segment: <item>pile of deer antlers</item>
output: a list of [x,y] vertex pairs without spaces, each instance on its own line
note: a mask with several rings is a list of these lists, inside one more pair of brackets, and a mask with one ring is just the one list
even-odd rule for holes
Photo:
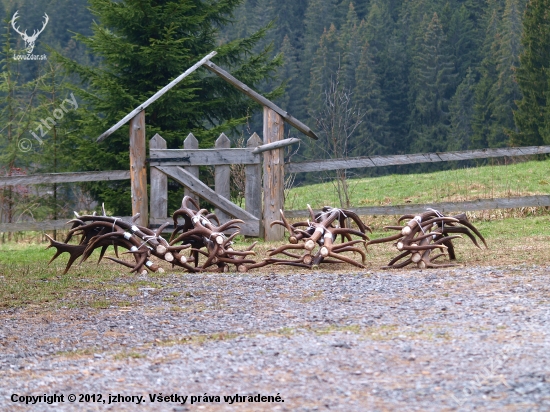
[[[78,216],[69,222],[72,226],[64,242],[58,242],[48,236],[50,246],[57,249],[50,263],[65,251],[70,255],[64,274],[68,271],[74,262],[80,258],[79,264],[87,260],[96,249],[100,249],[98,264],[102,259],[109,246],[114,246],[116,257],[107,258],[132,269],[131,272],[142,273],[164,271],[150,259],[154,257],[192,272],[199,272],[215,267],[217,271],[227,272],[232,264],[239,273],[268,265],[288,265],[309,268],[317,267],[322,263],[347,263],[360,268],[365,268],[365,253],[359,245],[365,246],[385,242],[394,242],[400,254],[389,262],[384,268],[401,268],[414,263],[421,269],[454,266],[454,263],[433,263],[447,252],[451,261],[456,259],[452,240],[463,234],[469,237],[476,246],[480,247],[474,234],[487,246],[484,238],[468,220],[465,214],[446,216],[433,209],[419,215],[403,215],[397,223],[409,219],[405,226],[387,226],[385,228],[400,231],[396,235],[369,241],[366,231],[373,232],[353,211],[326,206],[316,214],[308,204],[310,220],[290,224],[281,209],[281,219],[270,224],[283,226],[288,234],[289,243],[268,251],[269,257],[260,262],[253,261],[255,242],[246,249],[240,251],[233,248],[233,240],[239,233],[239,224],[243,220],[233,219],[221,225],[215,214],[200,208],[197,202],[189,196],[184,196],[181,207],[173,215],[174,229],[168,242],[161,235],[168,222],[154,231],[136,224],[137,214],[128,223],[120,218],[107,216],[103,208],[103,216],[90,215]],[[135,262],[129,263],[119,258],[118,248],[126,249],[125,253],[133,256]],[[361,258],[360,262],[355,260],[345,252],[357,253]],[[67,244],[70,240],[77,236],[81,237],[76,244]],[[190,253],[187,257],[182,253],[186,250]],[[357,228],[350,227],[353,222]],[[201,255],[205,260],[200,262]]]
[[[398,234],[388,237],[369,241],[367,245],[394,241],[400,254],[390,261],[383,269],[401,268],[411,264],[416,264],[419,269],[456,266],[454,263],[433,263],[437,259],[444,256],[447,251],[451,261],[456,259],[454,248],[451,240],[463,237],[455,234],[463,234],[469,237],[476,247],[480,247],[473,233],[479,237],[483,243],[487,247],[486,241],[480,233],[468,220],[465,214],[461,214],[454,216],[445,216],[436,210],[430,209],[428,211],[419,215],[402,215],[397,223],[409,219],[405,226],[386,226],[385,229],[398,230]],[[436,250],[440,253],[433,255]]]
[[[219,272],[228,272],[230,264],[234,264],[237,270],[245,273],[248,269],[247,264],[256,264],[254,260],[248,259],[247,256],[256,254],[252,250],[256,242],[243,251],[237,251],[233,249],[233,238],[239,234],[239,223],[245,223],[239,219],[233,219],[221,225],[216,215],[200,208],[196,201],[188,196],[184,196],[181,208],[174,212],[173,219],[175,228],[170,238],[170,246],[180,242],[183,247],[189,247],[192,255],[189,260],[195,264],[193,271],[202,271],[216,264]],[[204,255],[206,259],[203,264],[199,266],[199,255]],[[229,237],[223,233],[230,230],[234,231]],[[183,223],[179,225],[178,218],[183,218]]]
[[[323,263],[338,263],[345,262],[364,269],[365,253],[355,245],[363,244],[369,239],[365,232],[373,232],[370,228],[362,222],[360,218],[352,211],[325,206],[321,212],[314,213],[310,205],[307,204],[311,220],[290,224],[281,209],[281,220],[272,222],[270,226],[281,225],[288,231],[290,243],[269,251],[269,258],[253,266],[254,267],[264,266],[268,264],[288,265],[311,268],[316,267]],[[348,256],[341,254],[345,252],[354,252],[361,256],[361,263],[357,262]],[[356,223],[358,229],[349,228],[348,219]],[[292,258],[292,260],[271,257],[280,254]],[[302,252],[301,254],[289,252],[289,250]],[[357,236],[361,238],[353,240],[351,236]],[[337,242],[339,234],[342,242]]]
[[[70,257],[64,272],[64,275],[76,260],[80,258],[79,264],[87,260],[96,249],[100,248],[99,263],[110,245],[114,247],[117,258],[107,258],[128,267],[133,268],[131,272],[142,273],[149,271],[164,271],[159,266],[151,261],[149,257],[154,256],[178,266],[193,270],[191,266],[187,264],[187,259],[179,253],[190,246],[172,246],[160,235],[168,223],[155,231],[135,224],[138,214],[133,217],[130,223],[118,218],[107,216],[103,208],[103,216],[89,215],[80,216],[75,212],[76,218],[68,222],[73,224],[64,242],[58,242],[48,236],[50,243],[49,247],[56,247],[56,252],[49,263],[65,252],[69,253]],[[119,259],[118,248],[126,249],[128,254],[132,254],[135,260],[134,264]],[[80,236],[79,244],[67,244],[74,236]]]
[[[76,219],[71,220],[72,226],[64,242],[58,242],[48,236],[50,243],[48,247],[55,247],[57,250],[50,263],[65,251],[71,255],[64,271],[64,275],[79,257],[79,264],[88,259],[95,249],[101,248],[98,264],[109,246],[114,247],[117,258],[106,257],[122,265],[132,268],[132,272],[145,273],[149,270],[155,272],[164,270],[151,260],[151,256],[193,272],[202,271],[216,264],[219,271],[228,271],[228,264],[235,264],[237,270],[242,272],[247,270],[246,264],[255,264],[254,260],[246,259],[246,256],[256,254],[251,250],[255,243],[245,251],[235,251],[232,247],[232,239],[239,233],[237,223],[245,223],[241,220],[232,220],[220,226],[216,216],[205,209],[200,209],[193,199],[187,196],[182,200],[182,207],[173,214],[175,228],[169,242],[160,235],[169,223],[165,223],[155,231],[135,224],[139,214],[135,215],[130,223],[118,218],[107,216],[103,208],[103,216],[90,215],[80,216],[76,213]],[[135,263],[131,264],[120,259],[118,253],[119,246],[135,257]],[[67,244],[75,236],[80,236],[79,244]],[[207,257],[204,263],[199,266],[199,258],[201,254]],[[186,257],[181,252],[188,248],[191,256]],[[223,233],[229,230],[236,230],[228,237]],[[178,224],[178,217],[183,217],[183,224]],[[216,221],[217,226],[211,222]]]

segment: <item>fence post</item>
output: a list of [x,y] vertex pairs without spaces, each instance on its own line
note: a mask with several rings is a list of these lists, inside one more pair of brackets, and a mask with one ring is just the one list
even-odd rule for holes
[[[279,210],[284,208],[284,149],[276,149],[264,152],[263,163],[263,185],[264,193],[263,216],[263,222],[265,237],[265,241],[279,241],[283,239],[284,235],[284,229],[279,225],[274,225],[274,227],[270,227],[270,223],[281,218]],[[276,142],[282,140],[284,136],[284,127],[283,118],[273,110],[265,106],[263,107],[263,140],[264,144]]]
[[129,142],[131,187],[132,211],[133,215],[140,213],[140,216],[136,223],[142,226],[148,226],[148,205],[147,182],[147,170],[145,165],[146,159],[145,117],[145,111],[142,110],[130,120],[129,127]]
[[[256,164],[254,165],[245,165],[245,210],[260,219],[260,232],[259,237],[262,238],[265,236],[262,220],[262,195],[261,164]],[[251,149],[260,146],[262,142],[258,135],[255,133],[247,140],[247,147]]]
[[[199,149],[199,142],[191,132],[184,141],[183,146],[184,149]],[[199,166],[185,166],[184,169],[192,175],[197,178],[199,177]],[[189,196],[194,199],[198,204],[199,198],[191,191],[187,188],[184,188],[184,195]]]
[[[230,191],[230,165],[222,165],[220,166],[215,166],[215,192],[228,200],[231,200]],[[223,132],[215,142],[215,149],[226,149],[231,147],[231,143],[227,136]],[[216,208],[215,213],[221,223],[223,223],[229,220],[231,217],[220,209]]]
[[[168,187],[167,182],[167,177],[165,174],[154,167],[150,167],[150,214],[151,220],[158,219],[166,219],[168,215],[167,204]],[[166,140],[162,138],[159,134],[155,134],[155,136],[150,139],[149,145],[150,149],[166,149],[167,145]]]

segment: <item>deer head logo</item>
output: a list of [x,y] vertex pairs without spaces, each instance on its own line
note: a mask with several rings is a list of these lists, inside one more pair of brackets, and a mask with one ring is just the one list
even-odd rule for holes
[[20,34],[26,45],[26,50],[27,54],[31,54],[35,46],[35,42],[38,36],[45,28],[49,20],[48,14],[44,13],[44,20],[42,28],[39,30],[34,30],[31,36],[27,35],[26,29],[23,33],[20,31],[18,27],[15,26],[15,21],[19,18],[18,11],[16,11],[12,18],[11,22],[12,26],[17,33]]

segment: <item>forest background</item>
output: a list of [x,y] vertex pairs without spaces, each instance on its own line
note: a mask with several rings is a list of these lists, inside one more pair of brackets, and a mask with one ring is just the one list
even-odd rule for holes
[[[520,145],[550,144],[544,133],[525,134],[519,127],[518,103],[524,98],[518,76],[520,56],[524,51],[524,20],[528,0],[229,0],[212,34],[213,46],[224,50],[225,67],[240,61],[236,72],[261,92],[269,95],[285,110],[323,134],[323,122],[331,95],[343,105],[348,114],[348,123],[340,156],[360,156],[462,150]],[[98,149],[94,141],[97,136],[134,107],[169,81],[150,85],[111,111],[103,105],[104,114],[98,113],[91,74],[109,59],[75,37],[75,32],[92,39],[94,16],[89,8],[92,2],[59,0],[44,2],[1,0],[0,7],[4,36],[2,56],[1,100],[0,173],[11,175],[19,173],[122,169],[127,168],[127,138],[126,131],[119,136],[119,145]],[[190,130],[197,135],[203,147],[210,147],[217,133],[224,130],[234,140],[253,132],[261,132],[261,114],[253,103],[240,101],[239,112],[220,112],[205,121],[199,114],[193,123],[166,125],[147,113],[151,129],[168,134],[169,147],[179,147]],[[83,107],[67,113],[40,145],[25,154],[17,144],[35,123],[49,114],[73,90]],[[34,54],[48,53],[48,61],[14,61],[10,56],[23,45],[18,35],[11,29],[10,21],[15,10],[19,10],[30,30],[40,27],[45,11],[50,17],[49,27],[40,35]],[[330,157],[329,144],[315,144],[305,140],[294,160]],[[111,201],[129,190],[113,183],[86,187],[98,200]],[[27,208],[37,215],[51,214],[51,204],[60,204],[62,185],[53,189],[50,205],[43,200]],[[5,208],[14,208],[20,193],[2,191],[3,214],[0,221],[13,221],[17,214]],[[112,210],[124,215],[128,207],[115,204]],[[171,79],[188,68],[182,66],[167,78]],[[143,82],[147,76],[141,72],[135,83]],[[88,74],[88,83],[79,83]],[[315,179],[305,176],[303,183]],[[549,1],[541,0],[542,8]],[[196,52],[195,60],[203,56]],[[139,4],[139,0],[125,2]]]

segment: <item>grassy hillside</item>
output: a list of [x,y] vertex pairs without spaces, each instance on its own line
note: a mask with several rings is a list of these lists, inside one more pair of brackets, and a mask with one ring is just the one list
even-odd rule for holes
[[[505,197],[526,196],[538,194],[550,195],[550,159],[542,161],[534,161],[505,165],[492,165],[470,168],[462,168],[425,174],[391,175],[382,177],[355,179],[348,180],[352,207],[379,205],[395,205],[409,203],[454,202],[469,200]],[[328,181],[324,183],[294,188],[289,191],[284,209],[305,209],[308,203],[315,209],[326,205],[339,206],[338,197],[333,183],[329,181],[330,176],[326,173],[324,178],[320,174],[319,178]]]

